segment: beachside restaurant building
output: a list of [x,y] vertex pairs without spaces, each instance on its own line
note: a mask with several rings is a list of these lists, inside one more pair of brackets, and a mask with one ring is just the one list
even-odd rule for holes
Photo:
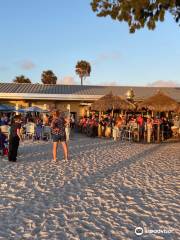
[[88,111],[89,113],[89,108],[94,101],[107,94],[111,92],[115,95],[121,96],[127,98],[130,90],[135,94],[133,98],[134,102],[140,102],[156,93],[159,89],[165,93],[175,100],[180,103],[180,88],[160,87],[145,87],[123,86],[102,86],[80,85],[56,85],[32,84],[4,83],[0,83],[0,103],[14,105],[17,109],[27,107],[33,106],[37,106],[47,110],[51,110],[55,108],[64,111],[68,110],[73,114],[77,120],[80,116],[86,115]]

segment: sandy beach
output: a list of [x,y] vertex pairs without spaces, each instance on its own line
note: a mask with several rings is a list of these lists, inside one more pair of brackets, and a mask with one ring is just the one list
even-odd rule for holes
[[[145,239],[149,240],[180,239],[180,232],[179,228],[180,216],[179,206],[180,202],[179,194],[180,174],[180,143],[148,144],[140,144],[125,142],[115,142],[109,139],[88,138],[77,134],[70,142],[70,159],[67,163],[62,160],[62,149],[58,151],[59,160],[57,164],[51,163],[51,142],[38,142],[26,141],[21,144],[19,151],[20,156],[17,163],[10,163],[0,158],[0,240],[42,239],[63,240],[102,240],[124,240]],[[139,236],[135,234],[135,229],[140,226],[143,230],[143,234]]]

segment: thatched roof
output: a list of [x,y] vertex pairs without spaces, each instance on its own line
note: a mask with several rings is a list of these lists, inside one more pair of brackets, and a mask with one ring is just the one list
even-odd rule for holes
[[135,105],[129,102],[121,97],[117,96],[115,96],[111,93],[108,94],[102,97],[96,101],[91,105],[91,109],[94,110],[101,111],[105,111],[114,109],[131,110],[135,109]]
[[180,113],[180,104],[178,104],[178,106],[176,110],[177,113]]
[[158,93],[146,99],[138,105],[138,109],[140,109],[144,108],[148,109],[152,111],[162,112],[169,111],[176,111],[177,107],[178,107],[178,103],[173,99],[164,93],[159,91]]

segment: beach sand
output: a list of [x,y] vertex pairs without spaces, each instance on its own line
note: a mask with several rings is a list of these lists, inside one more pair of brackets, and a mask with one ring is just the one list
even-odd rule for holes
[[[58,151],[59,160],[57,164],[51,162],[51,142],[38,142],[26,141],[20,145],[20,155],[17,163],[13,163],[0,159],[0,240],[42,239],[75,240],[81,239],[94,240],[102,239],[123,240],[145,239],[149,240],[180,239],[180,209],[179,187],[180,181],[180,143],[148,144],[140,144],[125,142],[115,142],[109,139],[88,138],[81,135],[75,135],[74,139],[70,141],[69,147],[70,153],[70,160],[66,164],[63,160],[61,147]],[[140,237],[135,234],[135,227],[141,227],[144,232]]]

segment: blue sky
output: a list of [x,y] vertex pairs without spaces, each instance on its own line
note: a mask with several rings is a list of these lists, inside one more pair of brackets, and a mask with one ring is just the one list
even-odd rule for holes
[[78,60],[86,60],[90,62],[92,67],[91,75],[85,82],[85,84],[102,85],[106,84],[129,85],[144,85],[161,83],[168,84],[175,84],[180,85],[180,66],[179,68],[180,50],[179,42],[180,36],[180,28],[174,21],[171,16],[166,16],[166,22],[158,24],[155,31],[142,30],[138,31],[134,34],[129,34],[128,26],[124,23],[116,22],[108,18],[98,18],[92,11],[90,5],[90,0],[32,0],[28,1],[22,0],[0,0],[1,5],[0,12],[0,80],[3,82],[11,82],[18,75],[22,74],[28,77],[34,82],[40,82],[42,70],[52,69],[58,77],[58,83],[81,83],[74,70]]

